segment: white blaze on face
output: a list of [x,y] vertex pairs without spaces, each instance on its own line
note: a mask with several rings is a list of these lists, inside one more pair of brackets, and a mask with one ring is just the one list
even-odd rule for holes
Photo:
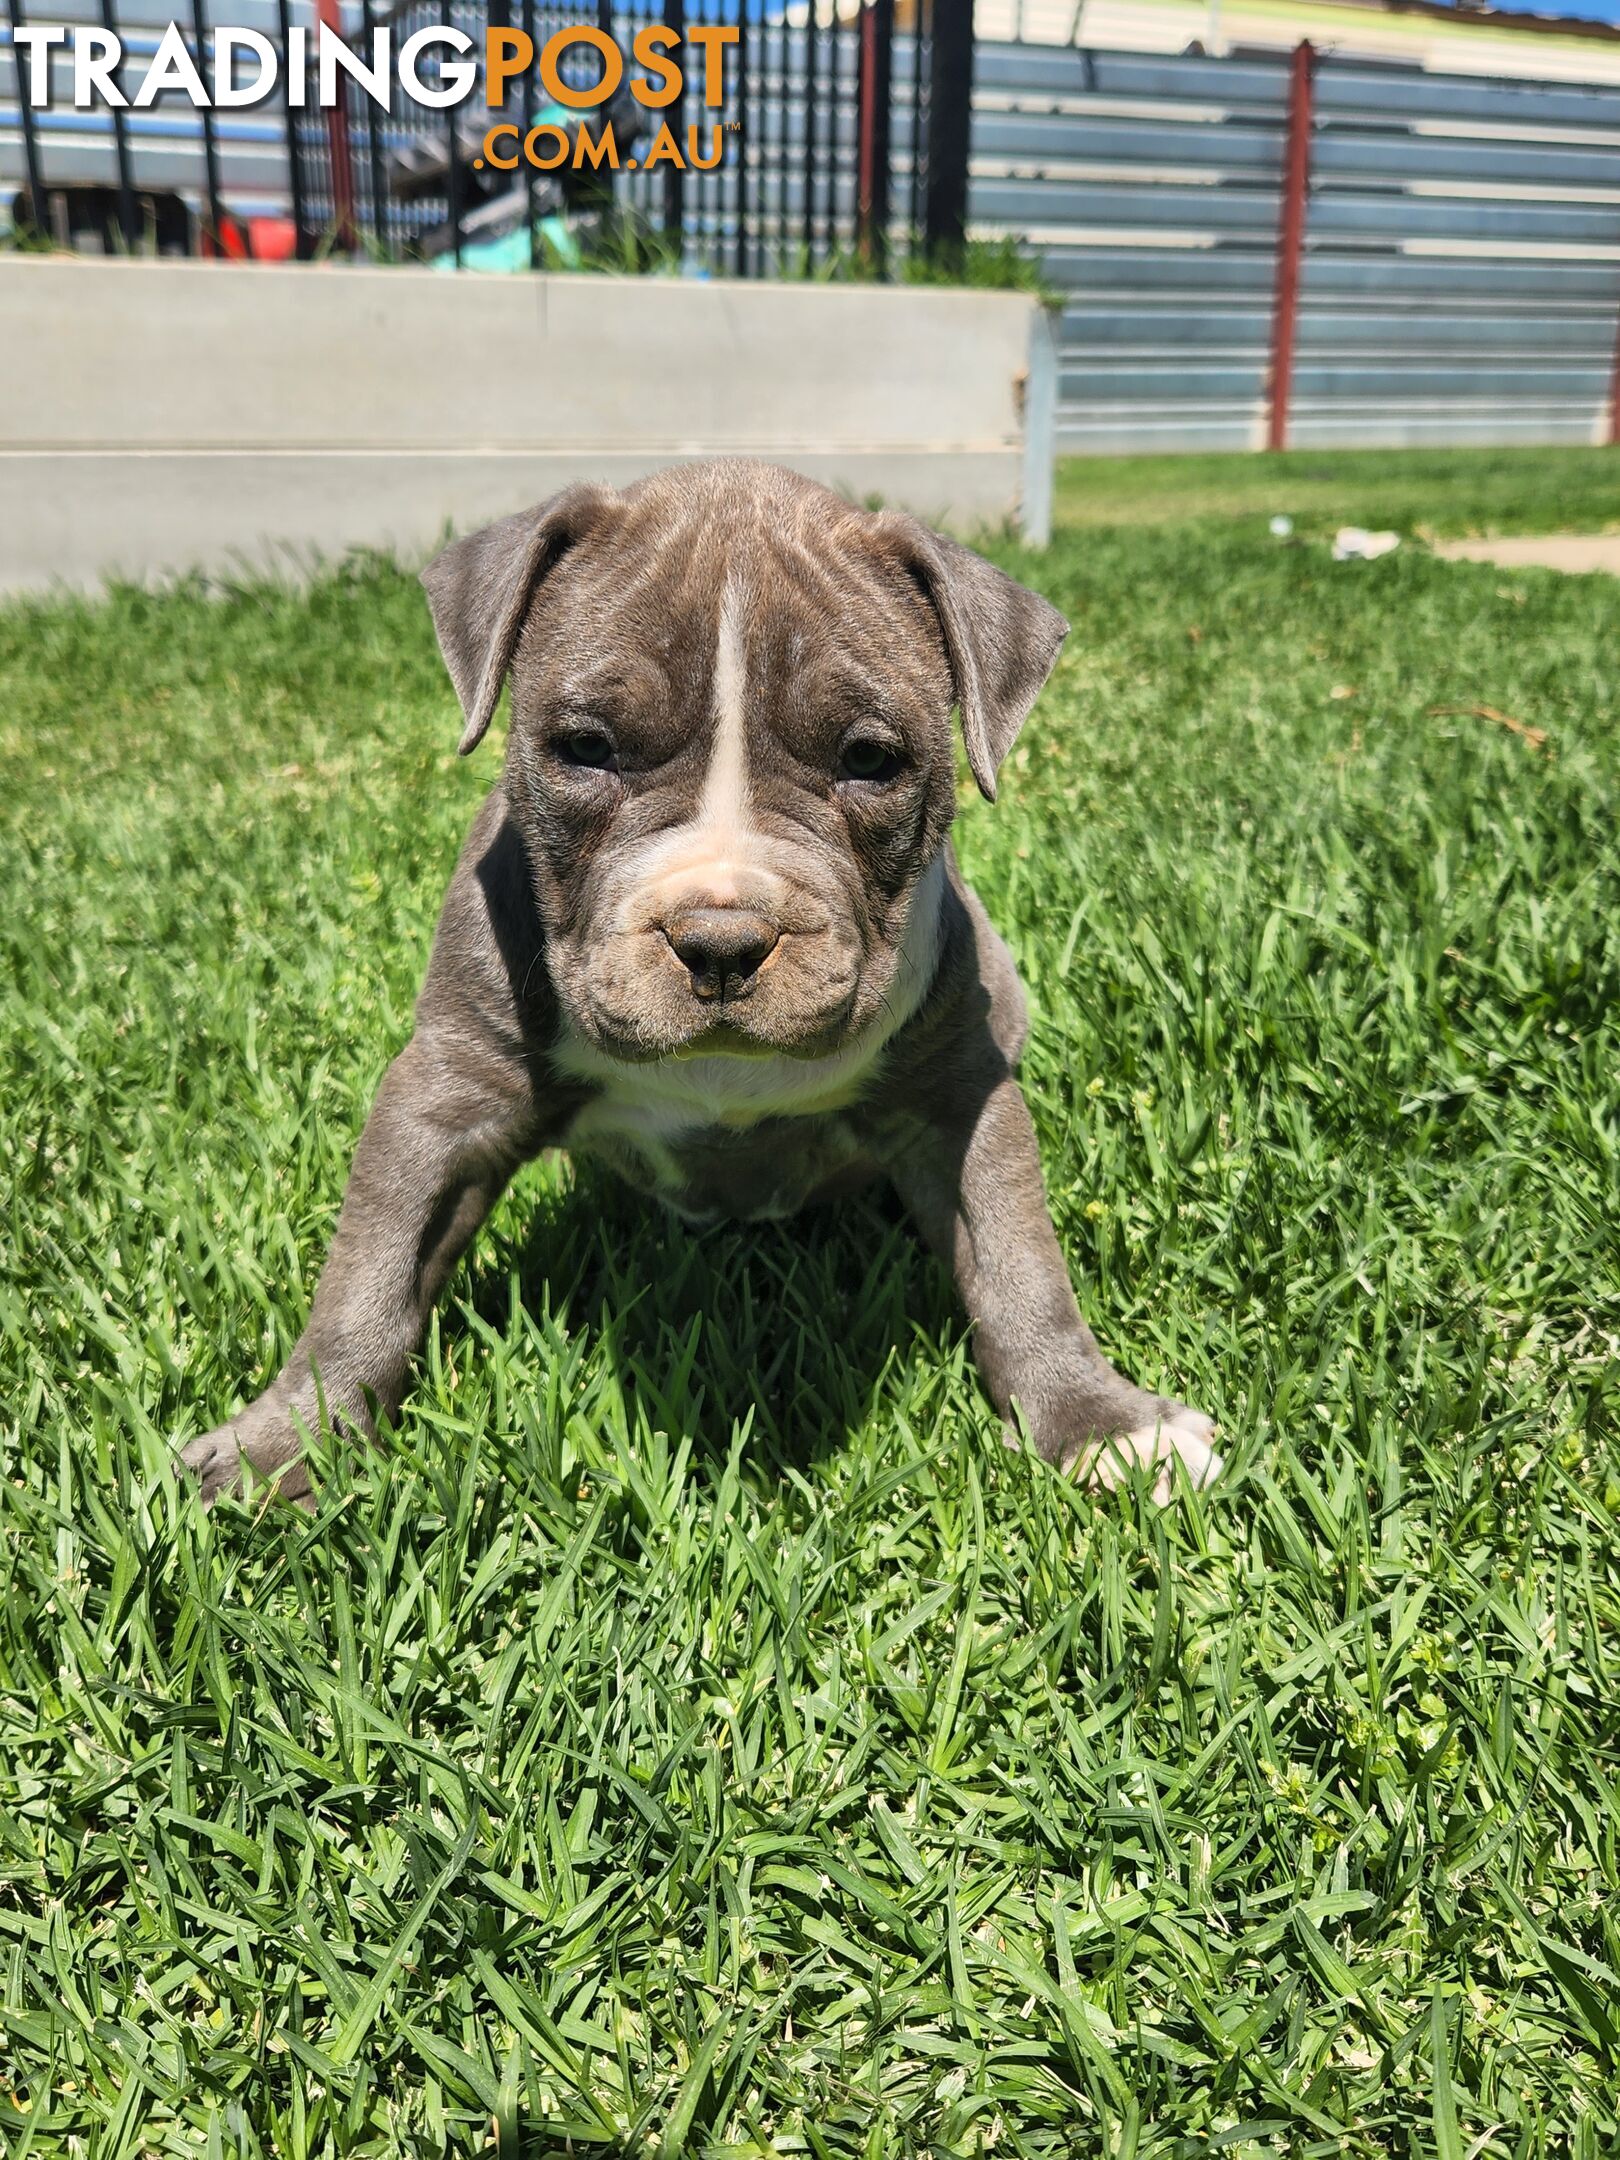
[[782,879],[764,860],[761,838],[752,820],[747,747],[747,689],[744,590],[728,578],[718,614],[712,684],[712,735],[707,769],[695,814],[689,821],[661,835],[643,855],[635,888],[634,912],[660,918],[682,907],[752,905],[767,909],[782,894]]
[[745,848],[751,831],[746,731],[746,666],[740,597],[734,584],[728,579],[722,595],[713,676],[714,733],[709,765],[696,821],[715,847],[718,868]]

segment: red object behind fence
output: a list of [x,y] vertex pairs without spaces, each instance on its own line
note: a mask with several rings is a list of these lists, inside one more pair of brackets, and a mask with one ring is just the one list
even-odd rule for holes
[[1292,55],[1275,281],[1270,370],[1268,382],[1269,407],[1267,448],[1278,451],[1286,447],[1309,179],[1315,51],[1309,40],[1302,40]]
[[222,215],[217,233],[204,229],[198,234],[198,249],[202,258],[238,261],[283,261],[296,259],[298,229],[289,217],[251,217],[244,220]]

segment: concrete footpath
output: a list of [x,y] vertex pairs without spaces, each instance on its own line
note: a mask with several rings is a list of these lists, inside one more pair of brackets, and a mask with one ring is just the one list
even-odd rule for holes
[[1620,577],[1620,533],[1594,535],[1519,536],[1494,539],[1438,540],[1433,543],[1433,552],[1444,559],[1488,562],[1504,567],[1545,567],[1571,573],[1604,572]]

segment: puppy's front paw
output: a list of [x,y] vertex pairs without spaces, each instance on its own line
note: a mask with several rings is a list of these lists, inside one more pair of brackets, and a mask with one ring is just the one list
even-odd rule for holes
[[239,1492],[250,1473],[261,1481],[275,1474],[274,1496],[292,1500],[309,1510],[313,1505],[308,1478],[301,1461],[287,1459],[287,1449],[265,1448],[265,1461],[254,1447],[254,1436],[243,1431],[253,1416],[252,1410],[192,1441],[179,1451],[178,1462],[196,1478],[204,1505],[209,1508],[223,1495]]
[[243,1460],[231,1426],[224,1425],[193,1440],[179,1451],[179,1462],[197,1481],[204,1504],[209,1507],[223,1494],[237,1490],[243,1475]]
[[1137,1468],[1156,1470],[1151,1496],[1157,1505],[1168,1504],[1174,1489],[1174,1466],[1179,1460],[1191,1484],[1201,1488],[1219,1478],[1225,1465],[1212,1444],[1217,1427],[1209,1417],[1182,1404],[1166,1401],[1153,1421],[1085,1448],[1076,1459],[1077,1472],[1089,1483],[1114,1490]]

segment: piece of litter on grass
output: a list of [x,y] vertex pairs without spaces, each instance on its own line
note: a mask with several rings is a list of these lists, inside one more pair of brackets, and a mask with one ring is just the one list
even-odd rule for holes
[[1400,535],[1392,530],[1373,531],[1353,526],[1346,526],[1339,529],[1335,536],[1332,553],[1335,561],[1358,560],[1372,560],[1395,550],[1400,544]]
[[1544,750],[1548,741],[1547,731],[1493,706],[1485,704],[1439,705],[1428,708],[1431,717],[1474,717],[1484,719],[1513,733],[1534,750]]
[[1275,538],[1288,538],[1293,534],[1294,526],[1292,518],[1284,513],[1270,517],[1269,530]]

